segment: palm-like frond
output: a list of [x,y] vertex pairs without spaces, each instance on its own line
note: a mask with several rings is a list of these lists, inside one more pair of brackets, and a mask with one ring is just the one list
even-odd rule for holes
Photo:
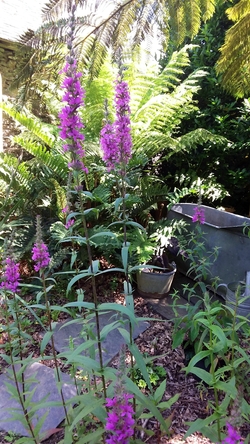
[[221,146],[225,146],[225,142],[226,143],[230,142],[224,137],[219,135],[213,134],[209,131],[206,130],[202,128],[198,128],[176,139],[176,148],[179,150],[187,150],[187,149],[196,147],[196,146],[205,144],[206,142],[210,142],[215,144],[218,146],[223,145]]
[[221,48],[221,55],[217,63],[217,72],[222,74],[222,84],[229,92],[236,96],[241,97],[248,96],[250,92],[250,73],[249,69],[250,63],[250,2],[247,0],[241,0],[235,5],[227,10],[228,17],[236,23],[227,31],[224,45]]
[[134,70],[128,70],[127,75],[131,93],[132,126],[134,149],[136,153],[144,151],[150,158],[159,153],[167,151],[177,150],[179,145],[174,136],[175,131],[183,118],[196,109],[193,98],[195,93],[198,91],[200,78],[206,74],[203,70],[198,70],[192,73],[183,81],[181,81],[185,67],[189,65],[188,51],[192,48],[187,46],[177,53],[174,53],[165,69],[158,76],[157,69],[152,73],[136,76]]
[[[193,37],[198,31],[201,20],[209,18],[214,10],[214,4],[217,0],[170,0],[166,1],[162,0],[98,0],[87,1],[83,0],[77,0],[77,15],[75,46],[80,64],[85,63],[89,70],[92,78],[98,73],[108,50],[120,48],[125,49],[129,42],[130,48],[134,48],[147,38],[151,38],[157,28],[161,43],[165,46],[170,27],[172,40],[179,44],[184,40],[185,36]],[[39,82],[38,72],[45,78],[55,78],[63,63],[64,55],[63,42],[66,42],[68,31],[68,14],[72,4],[72,0],[50,0],[44,9],[44,24],[34,33],[29,32],[22,36],[22,43],[33,48],[32,54],[28,54],[19,73],[19,77],[23,79],[27,75],[30,82]]]

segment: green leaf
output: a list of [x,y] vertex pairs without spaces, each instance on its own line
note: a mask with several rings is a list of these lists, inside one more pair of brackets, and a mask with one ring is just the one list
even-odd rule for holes
[[72,240],[80,245],[85,245],[86,243],[86,237],[84,237],[77,235],[79,236],[70,236],[66,238],[65,238],[62,240],[60,240],[60,243],[68,243],[72,242]]
[[222,329],[222,328],[217,325],[212,325],[210,328],[214,335],[218,337],[222,343],[223,349],[227,344],[227,339]]
[[54,332],[52,331],[47,331],[44,336],[41,343],[40,347],[41,353],[43,353],[52,336]]
[[118,328],[119,333],[120,332],[124,339],[127,345],[128,344],[130,343],[130,334],[126,329],[122,328]]
[[122,305],[114,303],[103,303],[98,306],[98,311],[102,311],[111,310],[117,312],[119,312],[123,314],[129,318],[130,322],[131,322],[134,324],[132,325],[137,324],[137,320],[133,313],[126,307]]
[[90,192],[85,190],[81,192],[83,193],[82,194],[86,196],[90,199],[93,199],[93,194]]
[[76,301],[75,302],[71,302],[64,305],[63,307],[68,308],[66,307],[73,308],[75,307],[80,308],[85,308],[90,310],[94,310],[95,308],[95,304],[92,302],[88,302],[82,301],[84,302]]
[[[189,428],[184,437],[185,439],[191,435],[198,431],[200,432],[204,427],[209,425],[215,421],[216,421],[217,417],[217,413],[214,413],[208,417],[204,419],[200,419],[200,418],[191,423],[190,427]],[[190,423],[188,422],[187,424],[189,425]]]
[[173,338],[172,347],[173,351],[175,349],[183,343],[185,337],[185,333],[186,334],[184,330],[176,330],[178,331],[174,332],[172,338]]
[[89,266],[88,271],[90,275],[96,275],[98,273],[99,269],[99,262],[100,264],[99,260],[92,260],[92,266]]
[[165,392],[166,388],[166,378],[165,381],[164,379],[156,390],[154,394],[154,398],[157,404],[159,404],[160,400],[161,400]]
[[75,262],[77,258],[77,253],[76,251],[72,251],[71,254],[70,268],[72,269]]
[[121,321],[117,321],[117,320],[108,324],[103,327],[100,333],[101,341],[105,339],[108,334],[112,331],[117,328],[121,325]]
[[175,394],[175,395],[168,400],[169,401],[164,401],[159,403],[158,406],[161,409],[170,409],[173,404],[179,399],[180,395],[181,394]]
[[108,231],[104,232],[100,232],[96,233],[91,236],[90,236],[89,240],[92,241],[93,241],[93,239],[100,237],[113,237],[111,238],[117,237],[115,233]]
[[131,343],[133,344],[127,344],[130,351],[134,357],[136,361],[136,363],[138,367],[141,372],[144,379],[145,380],[150,391],[152,392],[152,387],[149,376],[147,367],[145,361],[145,360],[139,349],[135,343]]
[[196,363],[202,360],[206,357],[210,355],[210,351],[208,350],[204,350],[202,351],[201,351],[194,356],[193,356],[188,365],[186,368],[186,371],[188,372],[191,370],[188,368],[195,366]]
[[128,263],[128,259],[129,247],[127,246],[123,246],[121,252],[122,259],[122,263],[125,271],[126,270],[127,270]]
[[116,213],[120,205],[123,201],[123,199],[124,198],[120,197],[116,199],[114,203],[115,211]]
[[130,393],[133,393],[136,397],[137,401],[139,401],[146,409],[150,410],[151,414],[151,417],[155,417],[159,422],[163,428],[163,430],[167,432],[168,433],[169,431],[164,419],[159,410],[151,400],[149,397],[144,395],[139,389],[135,383],[130,379],[126,377],[125,379],[126,383],[126,386]]
[[104,399],[102,398],[97,398],[93,396],[89,397],[91,396],[84,395],[84,399],[85,403],[87,403],[75,418],[71,426],[71,428],[72,430],[74,426],[86,416],[90,413],[94,412],[95,409],[101,406],[103,406],[104,402]]
[[86,277],[90,276],[91,274],[90,275],[89,271],[84,271],[84,272],[79,274],[75,276],[69,281],[66,292],[68,294],[72,287],[78,280],[83,279]]
[[104,432],[104,431],[103,427],[102,427],[90,433],[88,433],[88,435],[79,439],[78,439],[77,443],[80,444],[88,444],[86,443],[93,444],[99,444],[102,440],[102,436]]
[[[135,314],[134,309],[134,298],[132,294],[130,293],[126,294],[125,290],[124,292],[125,296],[126,307],[134,314]],[[127,287],[127,283],[125,280],[124,285],[124,287]],[[130,288],[127,290],[130,291]],[[130,282],[129,285],[130,286],[131,286]]]
[[143,226],[136,222],[132,221],[117,221],[112,223],[107,227],[110,227],[116,225],[120,225],[125,226],[123,225],[130,226],[128,225],[138,228],[143,231],[146,232],[145,228]]
[[226,393],[234,399],[237,397],[237,393],[238,393],[237,389],[235,385],[235,376],[228,381],[227,382],[221,381],[217,381],[215,387],[216,385],[217,389],[221,390],[225,393]]
[[211,374],[205,370],[201,369],[197,367],[190,367],[189,372],[193,373],[194,374],[203,381],[210,386],[213,384],[213,379]]

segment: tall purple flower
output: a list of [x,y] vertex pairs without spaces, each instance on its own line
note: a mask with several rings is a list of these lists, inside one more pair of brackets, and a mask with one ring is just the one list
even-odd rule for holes
[[133,427],[135,422],[133,418],[133,414],[134,412],[132,406],[129,402],[129,399],[134,397],[132,395],[125,393],[121,393],[121,394],[112,398],[106,398],[106,405],[110,410],[108,413],[105,429],[109,432],[111,432],[109,436],[106,440],[106,444],[115,444],[119,443],[124,444],[128,444],[130,438],[133,434]]
[[39,271],[45,268],[49,265],[50,259],[50,257],[47,245],[43,242],[42,237],[41,219],[39,215],[37,217],[36,223],[37,221],[36,228],[36,243],[35,243],[33,248],[32,249],[32,260],[36,263],[34,266],[35,271]]
[[7,257],[5,260],[4,272],[3,281],[0,286],[0,288],[2,288],[6,290],[8,290],[14,293],[17,293],[20,277],[19,268],[19,264],[14,261],[12,257]]
[[70,152],[71,156],[71,160],[68,164],[68,167],[73,170],[88,171],[83,162],[85,152],[82,146],[84,139],[84,135],[82,132],[84,125],[79,114],[79,107],[83,106],[85,93],[80,82],[81,73],[77,71],[77,63],[73,46],[75,26],[75,5],[73,5],[71,11],[71,16],[69,25],[70,29],[67,44],[69,50],[69,54],[66,58],[66,64],[63,70],[65,77],[61,87],[65,90],[62,100],[67,103],[62,109],[59,115],[60,121],[59,129],[61,129],[60,134],[61,138],[65,141],[63,148],[65,152]]
[[123,79],[121,71],[116,82],[115,91],[115,100],[116,118],[114,123],[107,122],[101,131],[101,145],[103,152],[103,160],[106,162],[108,171],[114,169],[118,166],[121,166],[121,170],[124,171],[124,168],[127,164],[131,156],[132,142],[130,120],[130,109],[129,104],[130,98],[128,84]]
[[241,437],[240,436],[236,430],[231,424],[227,423],[227,434],[226,438],[222,441],[222,444],[243,444],[243,441],[241,441]]
[[204,224],[205,222],[205,216],[204,209],[199,206],[196,206],[194,210],[194,214],[192,218],[192,222],[199,222],[200,224]]
[[42,269],[46,268],[49,264],[50,260],[50,256],[49,254],[47,245],[42,242],[38,243],[35,243],[33,248],[32,249],[32,260],[37,263],[34,266],[35,271],[39,271]]

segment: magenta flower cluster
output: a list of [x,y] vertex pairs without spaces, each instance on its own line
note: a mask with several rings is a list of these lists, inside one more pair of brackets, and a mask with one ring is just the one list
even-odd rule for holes
[[106,405],[110,410],[107,419],[105,429],[109,432],[111,432],[106,440],[106,444],[128,444],[130,438],[133,434],[133,427],[135,422],[133,418],[134,412],[132,406],[129,402],[129,399],[133,398],[133,396],[129,394],[125,393],[121,393],[120,395],[113,398],[106,398]]
[[11,292],[15,293],[18,291],[18,287],[20,278],[19,268],[19,264],[15,262],[12,258],[8,257],[5,260],[4,275],[4,279],[0,286],[0,288],[11,291]]
[[113,124],[109,122],[105,125],[101,131],[101,137],[100,141],[103,152],[103,159],[107,166],[108,171],[115,169],[117,165],[123,166],[122,171],[128,162],[131,156],[132,142],[130,120],[130,109],[129,104],[130,98],[128,86],[127,82],[123,81],[121,74],[116,82],[115,93],[115,100],[116,118]]
[[82,160],[85,156],[85,152],[83,148],[84,135],[82,132],[84,125],[79,114],[79,108],[84,104],[84,100],[85,93],[79,80],[82,74],[77,71],[77,63],[74,52],[73,46],[75,23],[75,18],[74,14],[75,10],[75,5],[72,8],[72,13],[70,21],[70,27],[69,38],[67,44],[68,49],[70,50],[69,54],[66,58],[66,64],[63,70],[65,77],[61,86],[65,91],[62,100],[67,103],[62,109],[59,115],[60,121],[59,129],[61,129],[60,134],[61,138],[65,141],[63,148],[65,152],[70,152],[71,156],[71,160],[68,164],[68,167],[73,170],[81,170],[88,172]]
[[204,224],[205,222],[205,216],[204,209],[199,206],[194,209],[194,214],[192,218],[192,222],[199,222],[200,224]]
[[236,430],[231,424],[227,423],[227,434],[226,438],[222,441],[222,444],[243,444],[243,441],[242,441],[240,436]]
[[39,271],[44,268],[47,267],[50,261],[50,256],[49,254],[47,245],[42,242],[37,242],[39,243],[35,243],[33,248],[32,249],[32,260],[37,263],[34,266],[35,271]]

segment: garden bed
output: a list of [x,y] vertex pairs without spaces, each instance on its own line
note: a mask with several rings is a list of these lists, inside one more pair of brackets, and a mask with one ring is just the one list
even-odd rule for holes
[[[167,400],[179,392],[180,396],[178,400],[169,411],[164,412],[164,417],[171,418],[170,437],[161,437],[158,443],[171,443],[175,444],[180,443],[188,428],[186,422],[194,421],[198,418],[204,418],[211,414],[211,410],[209,406],[209,401],[213,399],[212,390],[208,390],[205,386],[197,382],[194,377],[190,374],[186,376],[183,370],[185,366],[185,355],[181,346],[172,351],[172,326],[171,322],[165,319],[160,315],[153,311],[146,301],[140,297],[135,297],[135,307],[136,315],[151,318],[155,320],[150,321],[150,327],[142,334],[135,341],[141,352],[151,356],[155,356],[154,365],[163,367],[166,371],[167,385],[164,400]],[[103,276],[98,278],[97,290],[100,302],[112,302],[123,303],[122,286],[121,278],[118,276]],[[41,328],[33,322],[32,327],[33,332],[32,335],[34,342],[30,344],[27,354],[33,353],[35,358],[40,355],[39,347],[42,336]],[[198,434],[196,434],[185,441],[190,444],[197,443],[205,444],[211,441]],[[60,442],[63,438],[63,430],[43,442],[46,444],[55,444]],[[15,437],[11,441],[11,436],[5,432],[0,432],[0,444],[6,444],[9,442],[15,442]],[[250,426],[245,424],[240,429],[243,438],[250,432]],[[141,439],[150,444],[156,444],[156,437],[150,438],[142,434]],[[148,429],[157,429],[157,422],[154,420],[150,420],[145,424]],[[53,359],[44,361],[42,359],[40,362],[50,367],[54,367]],[[68,368],[60,361],[60,367],[63,372],[67,372]],[[90,288],[85,295],[86,300],[91,300]],[[116,367],[118,363],[118,358],[113,358],[112,365]],[[0,358],[1,370],[5,365],[4,360]],[[50,347],[48,344],[45,353],[50,354]],[[63,321],[66,316],[60,315],[58,320]],[[3,334],[0,341],[4,342],[4,335]],[[108,290],[113,286],[113,291]],[[62,298],[60,297],[61,304],[63,304]]]

